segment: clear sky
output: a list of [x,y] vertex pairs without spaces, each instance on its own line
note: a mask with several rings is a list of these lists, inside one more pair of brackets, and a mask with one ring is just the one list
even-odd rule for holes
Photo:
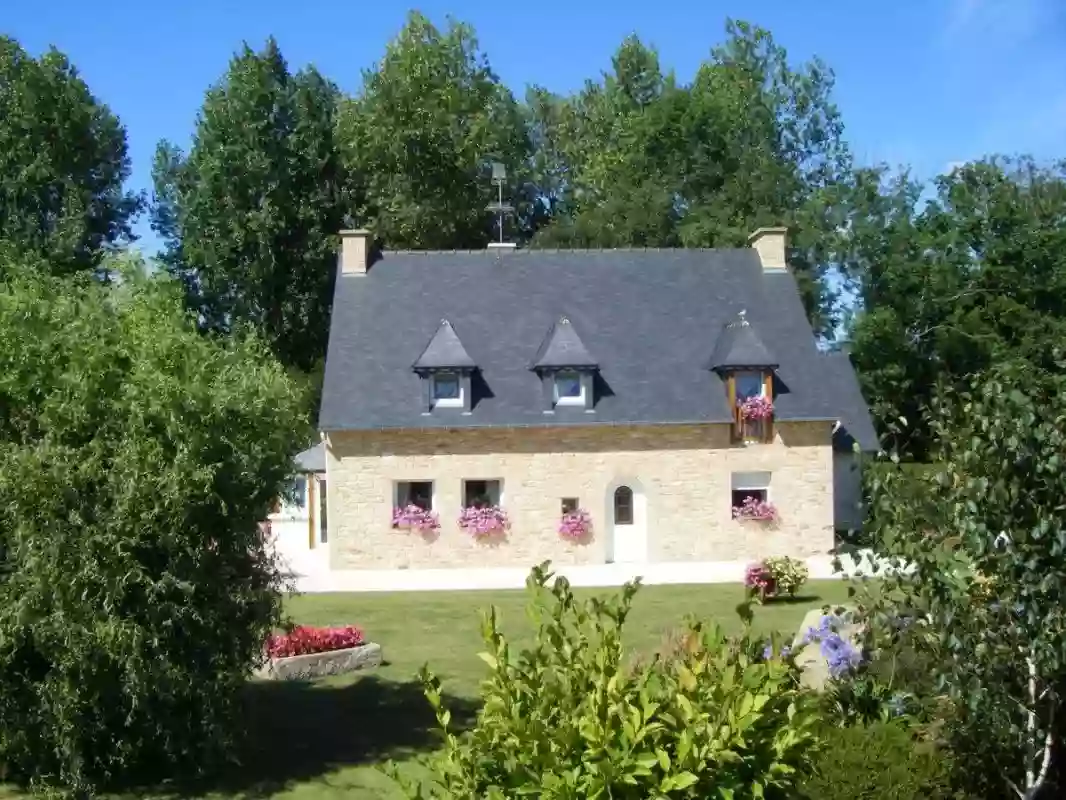
[[440,24],[449,14],[474,25],[496,71],[521,98],[527,85],[534,82],[565,93],[609,66],[613,50],[632,31],[659,50],[663,64],[686,82],[722,34],[725,17],[739,17],[769,28],[796,60],[818,55],[836,70],[838,102],[859,161],[912,165],[921,175],[932,175],[952,164],[991,152],[1028,153],[1044,158],[1066,156],[1066,0],[612,0],[542,0],[522,3],[482,0],[364,1],[196,0],[168,3],[120,0],[92,4],[77,0],[0,0],[0,33],[14,36],[35,55],[53,44],[69,55],[95,93],[119,115],[129,131],[134,188],[149,188],[152,152],[161,137],[186,145],[205,90],[221,76],[233,51],[244,41],[257,48],[273,33],[293,69],[312,62],[348,92],[359,88],[361,70],[372,65],[402,25],[408,8],[415,7]]

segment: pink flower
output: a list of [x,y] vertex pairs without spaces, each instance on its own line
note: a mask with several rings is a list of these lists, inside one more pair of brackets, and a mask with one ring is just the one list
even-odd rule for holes
[[742,415],[745,419],[752,420],[760,420],[769,419],[773,414],[773,403],[769,398],[761,396],[753,396],[742,401],[738,404]]
[[591,533],[592,523],[590,514],[583,509],[578,508],[563,515],[558,530],[563,537],[574,541],[585,539]]
[[480,537],[494,535],[502,533],[509,527],[509,520],[505,511],[497,506],[486,506],[484,507],[467,507],[462,510],[458,522],[461,529],[475,537]]
[[308,626],[297,626],[287,633],[268,636],[264,646],[268,657],[275,658],[326,652],[356,647],[364,643],[364,632],[358,628],[350,625],[336,628],[319,628]]
[[770,522],[774,521],[779,517],[776,507],[771,503],[759,500],[754,496],[747,496],[741,506],[734,506],[732,510],[733,518],[739,520],[754,520]]
[[423,509],[413,504],[409,504],[405,507],[394,508],[392,522],[393,528],[412,530],[416,530],[423,533],[431,533],[436,531],[440,528],[438,516],[435,512]]
[[769,570],[762,563],[755,563],[748,566],[746,570],[744,582],[746,588],[753,591],[763,591],[767,594],[772,594],[774,591],[774,580]]

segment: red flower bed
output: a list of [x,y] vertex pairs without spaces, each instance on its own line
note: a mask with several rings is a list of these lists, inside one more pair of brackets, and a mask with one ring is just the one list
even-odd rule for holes
[[277,658],[334,651],[359,646],[365,642],[363,631],[354,626],[347,626],[331,628],[319,628],[307,626],[298,626],[288,633],[271,635],[267,639],[265,646],[267,657]]

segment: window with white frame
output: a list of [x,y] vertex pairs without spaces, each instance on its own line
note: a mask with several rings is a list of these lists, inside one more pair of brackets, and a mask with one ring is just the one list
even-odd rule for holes
[[769,496],[771,472],[736,472],[731,474],[731,507],[736,508],[742,507],[748,498],[753,498],[759,502],[769,502]]
[[486,480],[463,480],[463,504],[465,508],[477,508],[495,506],[500,506],[502,501],[502,480]]
[[288,480],[283,488],[281,495],[274,504],[271,510],[271,516],[278,517],[298,517],[307,515],[307,477],[302,475]]
[[427,511],[432,510],[434,497],[433,481],[396,481],[394,485],[394,507],[404,508],[410,505],[414,505],[423,510]]
[[455,372],[440,372],[431,375],[431,390],[432,404],[436,407],[463,407],[463,390],[459,374]]
[[565,405],[584,406],[586,401],[584,384],[579,373],[573,370],[566,370],[555,373],[553,396],[555,405]]

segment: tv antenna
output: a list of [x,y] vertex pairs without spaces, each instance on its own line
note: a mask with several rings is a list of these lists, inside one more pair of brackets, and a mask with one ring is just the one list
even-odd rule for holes
[[491,165],[491,181],[498,189],[498,200],[489,204],[485,209],[497,215],[497,223],[499,234],[498,246],[507,246],[504,240],[504,220],[506,215],[514,212],[513,206],[503,202],[503,187],[506,181],[506,169],[503,163],[494,160]]

